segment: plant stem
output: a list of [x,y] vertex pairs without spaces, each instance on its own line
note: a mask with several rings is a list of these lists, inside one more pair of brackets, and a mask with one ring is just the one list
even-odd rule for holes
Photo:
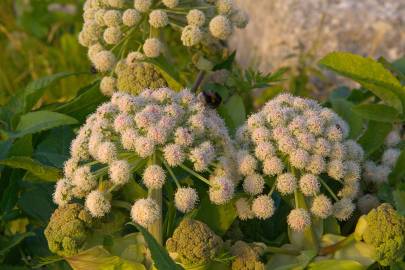
[[350,235],[344,239],[332,245],[324,247],[320,249],[318,254],[321,256],[324,256],[335,252],[338,250],[343,248],[352,243],[355,239],[354,234],[352,234]]
[[111,205],[117,207],[129,210],[131,210],[131,204],[125,201],[117,200],[113,200],[111,203]]
[[[163,228],[162,221],[163,223],[162,210],[162,189],[150,189],[148,193],[148,197],[156,202],[158,206],[160,214],[160,218],[158,219],[152,224],[147,228],[148,230],[158,243],[162,245],[163,241]],[[156,157],[156,153],[149,159],[148,164],[149,165],[157,164]]]
[[291,250],[279,247],[266,246],[265,252],[272,253],[274,253],[283,254],[296,256],[300,255],[300,252],[297,250]]
[[211,185],[211,183],[204,177],[197,173],[191,169],[182,164],[178,166],[182,167],[181,168],[191,174],[205,183],[209,185]]
[[177,187],[178,188],[182,187],[181,186],[179,183],[179,182],[173,171],[172,171],[170,167],[167,163],[163,158],[160,158],[160,159],[163,163],[168,171],[173,180],[174,180]]
[[194,84],[191,89],[191,92],[195,93],[199,87],[203,80],[205,76],[206,72],[202,70],[201,69]]
[[339,201],[338,197],[337,197],[333,191],[326,183],[323,179],[319,177],[321,183],[330,194],[333,198],[335,201]]

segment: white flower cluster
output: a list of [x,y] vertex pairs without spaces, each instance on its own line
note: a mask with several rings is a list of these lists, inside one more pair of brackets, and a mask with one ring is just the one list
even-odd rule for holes
[[363,173],[363,177],[366,181],[379,185],[377,184],[388,183],[388,177],[396,163],[401,153],[401,149],[399,148],[399,144],[404,141],[405,137],[405,133],[402,126],[398,125],[388,134],[385,140],[384,144],[385,148],[380,161],[367,160],[364,165]]
[[[64,178],[58,181],[54,195],[54,201],[59,205],[65,204],[74,198],[84,198],[86,207],[94,217],[101,217],[107,214],[111,208],[112,190],[116,191],[128,182],[135,171],[142,175],[143,184],[150,190],[162,188],[169,177],[174,180],[178,188],[174,198],[177,209],[182,212],[190,212],[198,202],[197,192],[191,187],[181,187],[171,168],[177,167],[209,184],[209,195],[212,202],[216,204],[226,203],[233,197],[234,189],[239,180],[236,163],[233,158],[236,153],[223,121],[214,110],[208,108],[202,103],[187,89],[177,93],[165,87],[154,91],[146,89],[137,96],[117,92],[112,97],[111,101],[103,104],[87,120],[85,125],[81,127],[71,146],[71,158],[65,163]],[[154,201],[149,198],[137,200],[132,208],[131,215],[137,223],[147,226],[159,217],[159,209]],[[139,167],[143,160],[149,160],[147,168]],[[209,175],[207,180],[204,175]]]
[[[348,126],[338,115],[328,108],[322,108],[316,101],[293,96],[289,94],[282,94],[267,103],[261,111],[250,116],[245,125],[240,128],[237,133],[237,143],[240,148],[237,154],[239,171],[244,177],[243,188],[249,198],[242,198],[235,204],[240,218],[245,219],[256,217],[262,219],[266,219],[272,216],[275,211],[275,206],[271,196],[272,192],[276,191],[282,196],[298,195],[308,197],[310,212],[302,208],[292,210],[287,220],[289,225],[293,230],[302,231],[311,223],[311,215],[324,219],[331,215],[340,220],[347,220],[354,209],[353,199],[358,195],[361,170],[360,165],[363,158],[363,150],[355,141],[346,139],[349,132]],[[340,187],[339,193],[335,194],[331,188]],[[266,184],[275,183],[269,186],[270,192],[266,189]]]
[[[181,41],[183,45],[189,47],[197,45],[203,42],[208,43],[213,43],[228,39],[232,33],[234,27],[244,28],[249,20],[246,13],[238,9],[232,0],[203,1],[195,1],[184,3],[178,1],[169,1],[137,0],[131,1],[118,0],[114,1],[102,0],[86,0],[83,14],[84,22],[82,30],[79,35],[79,43],[88,48],[88,57],[96,69],[102,73],[110,73],[102,80],[101,89],[104,94],[111,96],[116,88],[116,79],[110,75],[115,72],[116,64],[122,60],[127,60],[127,63],[133,63],[133,55],[137,55],[137,61],[142,61],[145,57],[156,58],[164,51],[163,44],[156,33],[160,29],[169,26],[176,30],[181,29]],[[142,44],[137,51],[125,47],[133,42]],[[143,53],[139,52],[142,48]]]

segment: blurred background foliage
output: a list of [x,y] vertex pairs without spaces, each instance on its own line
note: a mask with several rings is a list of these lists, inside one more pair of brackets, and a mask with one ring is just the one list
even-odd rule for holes
[[[78,44],[76,36],[81,26],[81,12],[82,0],[1,0],[0,6],[0,105],[4,105],[12,94],[24,87],[29,82],[38,78],[64,71],[89,72],[89,64],[85,56],[85,49]],[[61,102],[73,97],[81,86],[88,84],[91,76],[81,78],[72,77],[59,82],[48,89],[41,102]]]

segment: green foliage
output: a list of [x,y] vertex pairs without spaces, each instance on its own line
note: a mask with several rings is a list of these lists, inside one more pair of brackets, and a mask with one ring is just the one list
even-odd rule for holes
[[47,239],[50,250],[59,255],[65,257],[76,255],[80,250],[91,233],[91,229],[93,221],[91,216],[80,204],[68,204],[57,209],[52,215],[49,223],[44,232]]

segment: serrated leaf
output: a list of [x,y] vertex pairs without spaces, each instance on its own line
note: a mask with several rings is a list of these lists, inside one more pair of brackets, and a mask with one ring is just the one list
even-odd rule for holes
[[24,136],[28,134],[32,134],[57,127],[59,126],[77,124],[77,120],[69,116],[60,113],[48,111],[37,111],[31,112],[26,114],[22,116],[18,125],[16,129],[16,133],[12,137],[17,138]]
[[367,156],[371,155],[372,153],[378,149],[382,145],[383,145],[385,139],[388,134],[392,129],[393,125],[390,123],[379,122],[373,121],[369,121],[368,126],[365,132],[360,138],[358,141],[364,150]]
[[363,127],[363,122],[361,118],[357,115],[353,113],[353,107],[354,107],[353,103],[341,98],[336,98],[338,99],[332,99],[331,102],[333,110],[341,117],[347,122],[350,128],[349,138],[355,139],[361,134]]
[[138,230],[142,233],[149,248],[154,263],[157,269],[166,269],[181,270],[185,270],[181,266],[175,263],[171,258],[167,252],[155,239],[145,228],[137,224],[134,224]]
[[395,77],[395,76],[388,71],[382,64],[377,62],[370,58],[366,58],[361,56],[345,52],[334,52],[329,54],[319,61],[319,64],[334,71],[339,74],[352,79],[371,91],[388,105],[392,106],[402,113],[405,106],[405,89]]
[[9,167],[27,170],[29,172],[41,179],[50,182],[55,182],[61,175],[61,171],[54,167],[44,165],[37,161],[29,157],[19,156],[15,157],[11,157],[7,159],[0,160],[0,165],[4,165]]
[[394,108],[383,104],[361,104],[353,107],[353,111],[360,116],[365,119],[381,122],[385,122],[392,123],[399,121],[399,115],[398,111]]

